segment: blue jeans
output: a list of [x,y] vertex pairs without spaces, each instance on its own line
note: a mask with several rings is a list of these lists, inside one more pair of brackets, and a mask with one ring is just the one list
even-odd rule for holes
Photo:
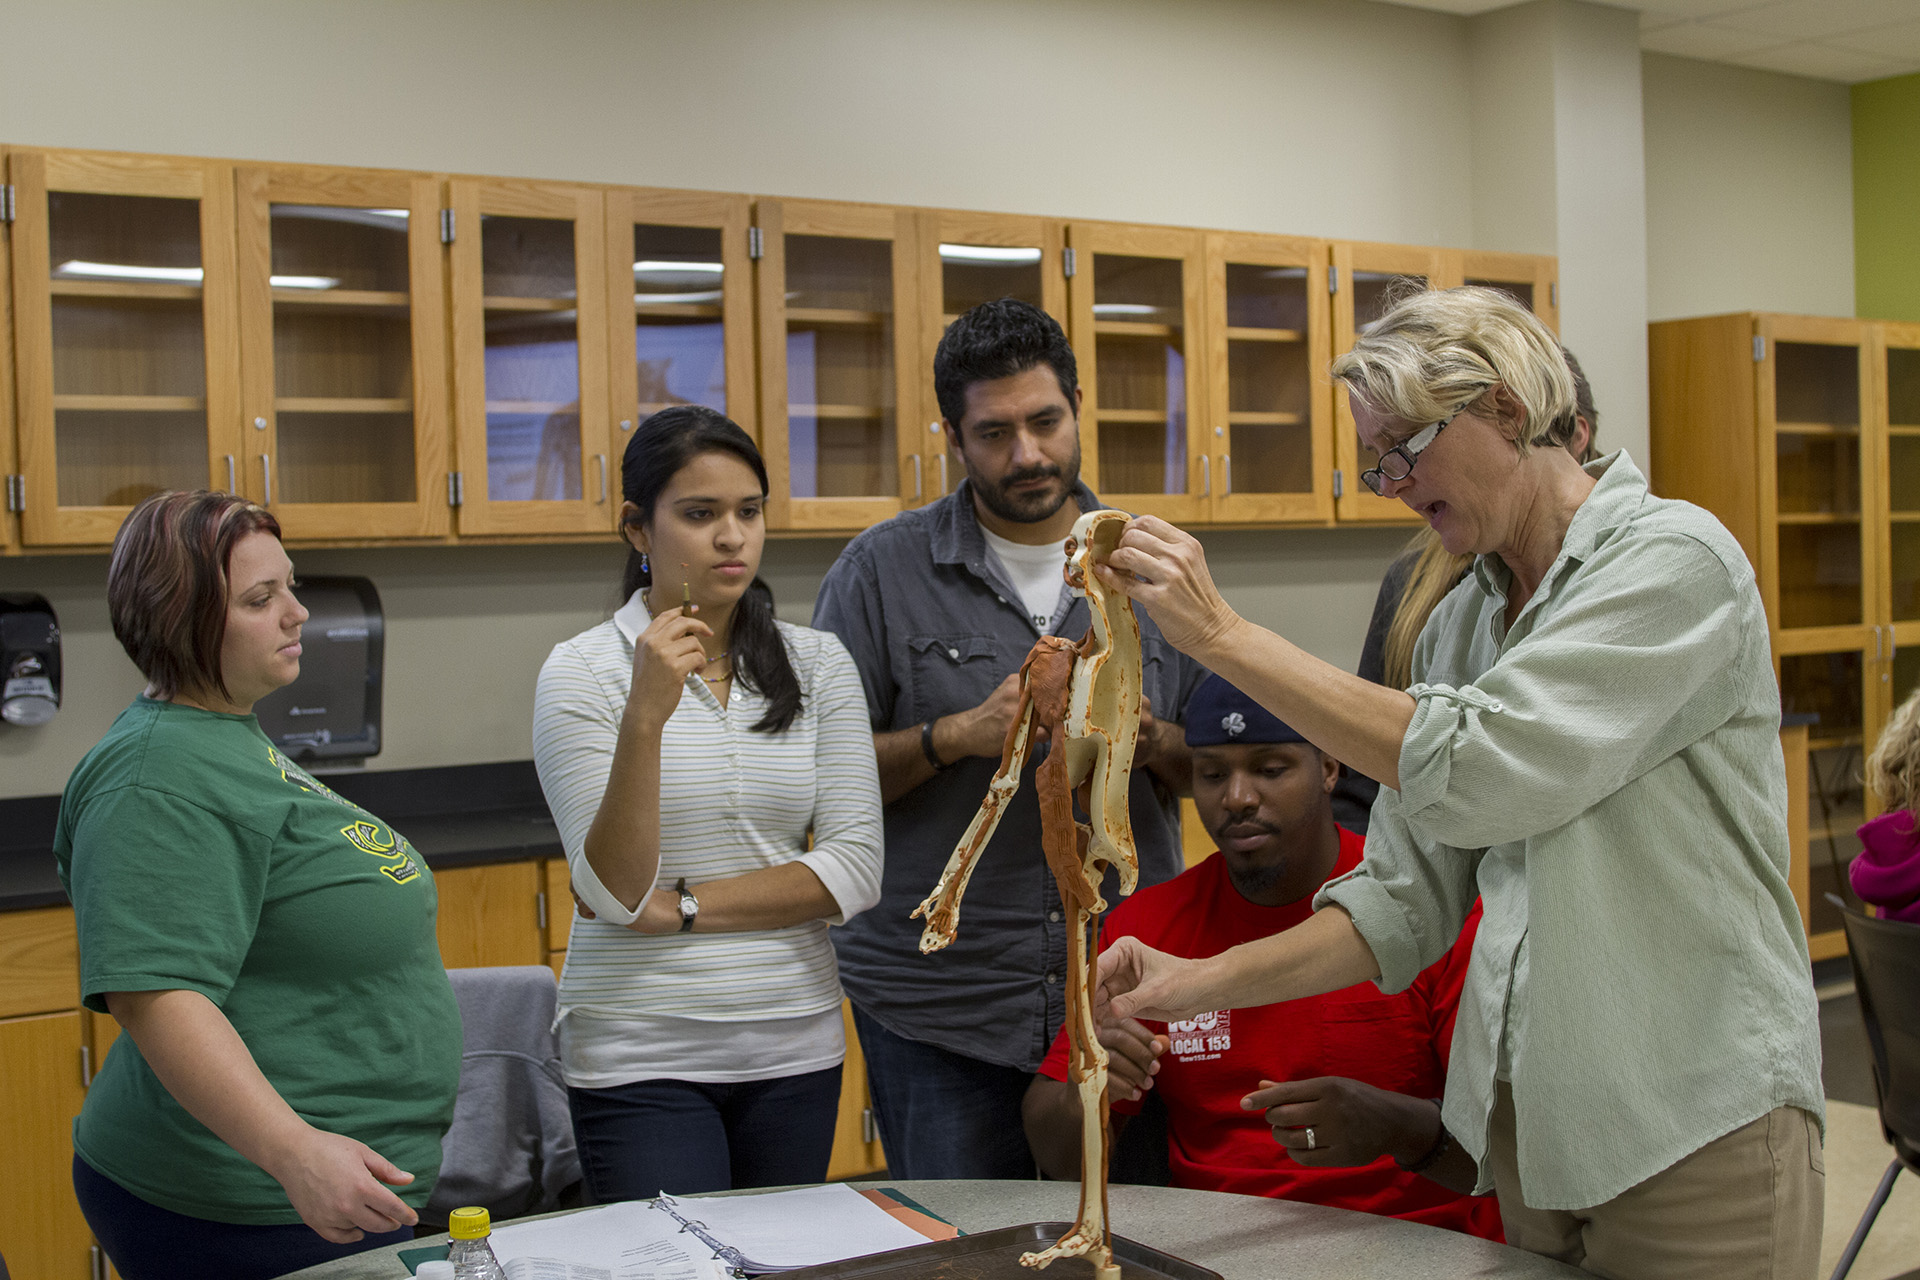
[[894,1034],[855,1005],[852,1013],[865,1060],[889,1176],[900,1179],[1034,1179],[1038,1174],[1023,1129],[1022,1102],[1034,1073],[982,1061]]
[[369,1234],[351,1244],[330,1244],[304,1223],[265,1225],[230,1224],[176,1213],[141,1199],[75,1155],[72,1172],[77,1201],[90,1228],[123,1280],[266,1280],[289,1272],[415,1238],[412,1226],[379,1235]]
[[837,1117],[842,1068],[838,1065],[821,1071],[760,1081],[712,1083],[654,1079],[604,1089],[568,1088],[569,1104],[588,1201],[597,1203],[734,1189],[822,1182],[827,1174]]

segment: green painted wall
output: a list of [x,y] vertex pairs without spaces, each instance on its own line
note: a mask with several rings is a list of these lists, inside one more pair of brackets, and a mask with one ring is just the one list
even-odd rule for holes
[[1854,85],[1851,90],[1855,237],[1856,314],[1863,318],[1920,322],[1920,73]]

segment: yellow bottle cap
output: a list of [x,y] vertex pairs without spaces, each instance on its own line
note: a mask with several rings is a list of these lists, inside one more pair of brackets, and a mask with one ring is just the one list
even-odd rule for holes
[[455,1240],[484,1238],[490,1236],[490,1215],[485,1207],[463,1207],[453,1210],[449,1220],[450,1236]]

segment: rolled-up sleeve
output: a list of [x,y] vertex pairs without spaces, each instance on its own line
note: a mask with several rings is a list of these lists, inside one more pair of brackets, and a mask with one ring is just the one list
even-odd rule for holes
[[879,902],[883,864],[883,833],[876,757],[860,677],[845,646],[835,635],[822,632],[808,704],[816,718],[816,802],[812,819],[813,847],[799,858],[817,875],[840,909],[828,923],[841,924]]
[[1314,898],[1315,909],[1336,904],[1348,912],[1382,970],[1376,984],[1387,994],[1402,991],[1452,947],[1477,896],[1476,876],[1482,850],[1455,848],[1424,841],[1407,824],[1400,794],[1383,787],[1374,807],[1362,863],[1351,872],[1326,884]]
[[569,642],[556,646],[539,673],[534,708],[533,747],[536,769],[567,858],[572,888],[600,920],[624,927],[638,919],[644,900],[633,909],[626,906],[599,881],[585,855],[584,844],[606,792],[619,732],[619,715],[625,699],[613,697],[595,676],[587,659]]
[[[1606,572],[1606,565],[1589,564],[1590,585],[1505,653],[1474,684],[1415,683],[1410,691],[1418,704],[1400,750],[1398,812],[1422,839],[1463,849],[1514,842],[1559,827],[1723,723],[1740,705],[1727,655],[1748,640],[1746,630],[1765,621],[1750,615],[1751,590],[1739,590],[1727,565],[1703,544],[1681,535],[1667,535],[1657,557],[1665,571],[1657,574]],[[1611,553],[1603,547],[1594,556],[1596,563]]]

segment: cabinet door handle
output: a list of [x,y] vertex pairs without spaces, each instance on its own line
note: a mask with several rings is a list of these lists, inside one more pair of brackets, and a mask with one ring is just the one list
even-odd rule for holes
[[236,467],[234,454],[224,454],[227,477],[226,492],[231,493],[236,491]]
[[1201,496],[1209,496],[1211,491],[1210,472],[1210,456],[1204,454],[1200,457],[1203,487]]
[[269,506],[273,503],[272,490],[272,478],[270,456],[264,452],[260,456],[263,478],[263,505]]
[[599,495],[598,502],[601,506],[606,504],[608,497],[608,479],[607,458],[605,454],[596,454],[595,458],[598,466],[599,484]]
[[947,461],[947,455],[944,451],[938,456],[939,466],[940,492],[943,496],[949,492]]
[[1222,496],[1232,496],[1232,482],[1231,459],[1230,454],[1222,454],[1223,466],[1223,485]]
[[917,453],[910,455],[912,465],[914,486],[913,500],[916,505],[920,504],[924,499],[923,488],[923,460],[921,455]]
[[537,927],[544,933],[548,928],[548,894],[544,891],[539,891],[536,896]]

